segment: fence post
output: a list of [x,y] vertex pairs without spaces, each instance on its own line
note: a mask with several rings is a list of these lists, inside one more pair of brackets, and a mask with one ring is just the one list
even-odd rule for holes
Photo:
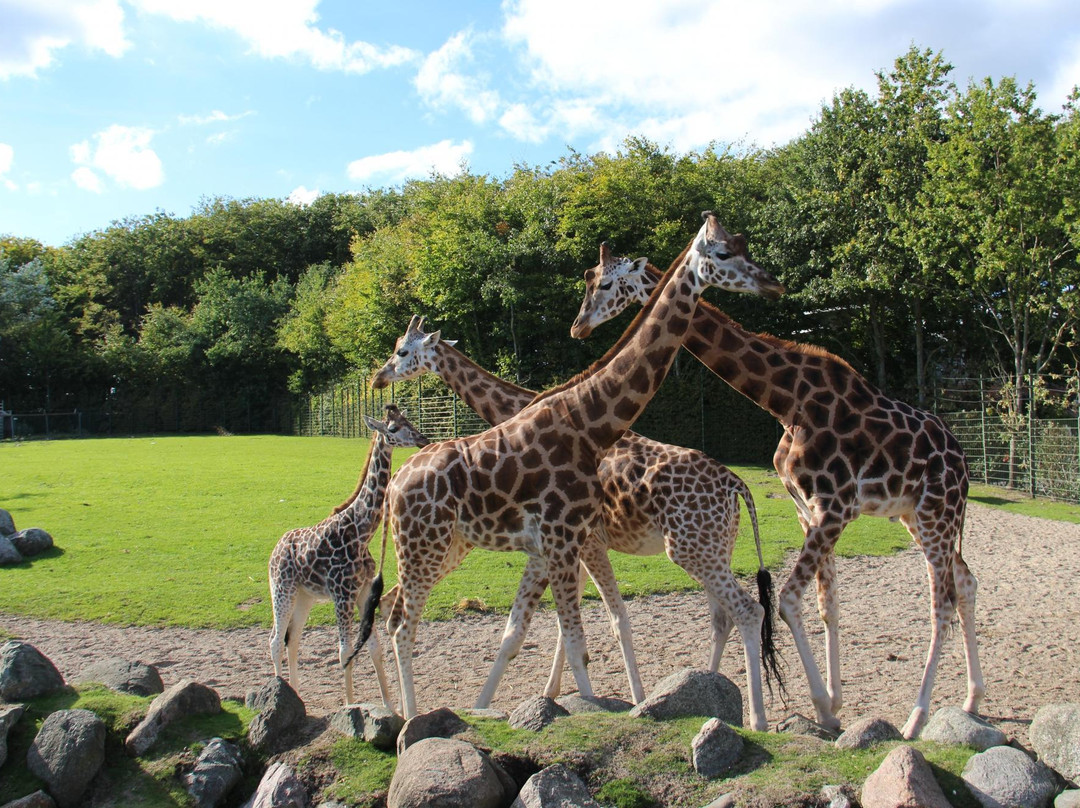
[[1028,449],[1029,467],[1030,471],[1029,480],[1029,491],[1031,498],[1035,498],[1036,494],[1036,465],[1035,429],[1034,425],[1035,413],[1035,394],[1033,382],[1033,373],[1029,371],[1028,433],[1029,444]]
[[452,392],[451,404],[452,408],[452,427],[453,431],[452,434],[455,439],[459,437],[458,416],[458,397],[456,392]]
[[987,433],[986,414],[987,407],[985,398],[984,381],[984,377],[979,376],[979,397],[981,432],[982,458],[983,476],[983,483],[988,485],[988,468],[989,464],[988,459]]

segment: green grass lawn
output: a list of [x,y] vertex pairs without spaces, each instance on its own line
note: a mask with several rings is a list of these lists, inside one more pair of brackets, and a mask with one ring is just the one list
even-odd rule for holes
[[[55,537],[56,549],[18,565],[0,569],[0,612],[68,620],[95,620],[114,623],[225,628],[271,624],[266,564],[277,539],[288,529],[318,522],[351,493],[369,447],[365,440],[266,436],[104,439],[0,444],[0,506],[10,511],[18,528],[41,527]],[[426,616],[448,618],[467,597],[494,609],[508,611],[524,564],[523,554],[476,551],[432,593]],[[802,538],[793,506],[770,468],[733,467],[754,491],[767,565],[775,567],[787,552],[801,546]],[[682,571],[661,555],[646,558],[611,554],[621,592],[627,597],[697,587]],[[903,526],[881,519],[861,519],[848,527],[837,550],[844,555],[883,554],[910,545]],[[733,562],[737,572],[747,575],[756,569],[756,554],[745,509]],[[1039,515],[1080,519],[1080,507],[1038,502]],[[974,499],[1017,509],[1025,503],[997,502],[1003,493],[991,488]],[[332,611],[328,605],[316,607],[309,622],[333,622]],[[392,550],[387,560],[387,585],[394,580]],[[396,465],[415,450],[397,450]],[[372,551],[378,559],[378,532]]]

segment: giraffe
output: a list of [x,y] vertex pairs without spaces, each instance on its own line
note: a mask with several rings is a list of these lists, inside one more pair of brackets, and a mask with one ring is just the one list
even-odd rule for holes
[[[596,582],[622,651],[633,700],[640,703],[644,695],[634,656],[628,617],[607,557],[608,549],[635,555],[651,555],[663,551],[706,589],[713,626],[709,669],[716,673],[734,619],[743,635],[751,729],[767,729],[761,687],[760,657],[767,678],[778,671],[772,641],[771,579],[763,563],[756,511],[750,490],[738,476],[701,452],[663,444],[628,430],[605,455],[598,468],[603,495],[600,528],[590,534],[581,550],[584,566]],[[502,423],[528,405],[537,394],[492,375],[453,347],[455,342],[441,339],[441,332],[425,333],[422,318],[414,315],[391,356],[371,381],[376,388],[431,372],[439,377],[489,424]],[[730,562],[739,524],[739,496],[744,500],[753,528],[759,561],[758,584],[759,605],[745,593],[730,570]],[[475,706],[488,707],[509,655],[528,628],[509,619],[499,657]],[[545,695],[553,697],[559,695],[565,654],[559,641]],[[519,598],[534,599],[534,593],[519,593]],[[454,553],[451,557],[456,564],[465,555]]]
[[[526,552],[528,558],[519,591],[542,592],[545,578],[551,589],[568,660],[581,696],[593,696],[586,666],[588,661],[579,610],[579,563],[582,545],[599,520],[602,496],[598,467],[604,453],[625,433],[663,381],[687,330],[698,298],[707,285],[723,285],[728,277],[754,278],[763,292],[779,285],[744,254],[734,254],[717,236],[719,225],[710,213],[694,239],[672,265],[653,299],[600,361],[576,378],[543,394],[516,415],[479,434],[428,445],[407,460],[387,488],[387,518],[395,536],[399,592],[386,623],[395,652],[405,718],[416,715],[412,654],[421,611],[454,545]],[[522,604],[523,615],[531,615],[537,604],[532,599]],[[364,618],[376,605],[370,597]]]
[[[318,525],[290,530],[279,539],[269,561],[269,583],[274,619],[269,644],[276,675],[282,676],[282,652],[287,648],[290,685],[299,688],[298,657],[300,636],[310,610],[317,600],[330,600],[334,603],[337,624],[340,662],[344,670],[345,704],[353,703],[353,691],[351,634],[354,609],[371,588],[375,565],[368,549],[369,540],[380,517],[386,486],[390,476],[392,450],[400,446],[424,446],[429,442],[394,405],[387,405],[385,423],[363,416],[373,435],[369,453],[353,494]],[[392,700],[376,634],[364,639],[374,663],[384,704],[392,710]]]
[[[794,502],[804,534],[804,545],[779,598],[780,615],[790,628],[805,672],[819,723],[838,728],[837,712],[842,705],[838,639],[839,606],[833,549],[846,525],[863,513],[901,521],[925,556],[931,593],[931,637],[920,688],[903,734],[915,739],[925,723],[943,638],[954,615],[958,614],[963,635],[967,677],[966,711],[976,713],[985,690],[977,650],[974,615],[977,581],[960,554],[968,484],[967,464],[959,443],[939,418],[884,395],[840,358],[820,348],[750,332],[713,306],[704,301],[698,305],[684,346],[725,382],[776,417],[785,429],[772,463]],[[661,281],[658,269],[643,261],[615,258],[586,272],[586,294],[571,334],[581,337],[634,302],[644,302]],[[825,626],[827,682],[823,682],[801,620],[801,600],[811,579],[816,578],[819,614]],[[730,236],[732,248],[745,252],[745,238]]]

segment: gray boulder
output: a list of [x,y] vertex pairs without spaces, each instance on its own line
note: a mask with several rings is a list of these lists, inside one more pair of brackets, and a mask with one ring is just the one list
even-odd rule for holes
[[394,750],[399,735],[405,722],[400,715],[380,704],[357,704],[348,706],[331,715],[330,726],[348,736],[361,739],[380,749]]
[[853,802],[853,798],[843,786],[833,785],[827,785],[822,787],[819,798],[822,804],[829,808],[852,808],[856,803]]
[[947,706],[938,710],[931,718],[921,733],[920,738],[943,744],[960,745],[967,745],[979,751],[984,751],[994,746],[1004,745],[1009,742],[1005,733],[979,717],[971,714],[958,707]]
[[622,699],[607,697],[583,697],[576,693],[562,696],[556,699],[556,703],[570,714],[575,715],[585,713],[610,712],[616,713],[629,711],[633,708],[633,704]]
[[1029,728],[1029,742],[1041,761],[1058,772],[1064,779],[1074,786],[1080,784],[1080,703],[1046,705],[1037,711]]
[[51,534],[40,528],[28,528],[14,534],[8,538],[23,557],[32,557],[52,548],[54,543]]
[[157,695],[164,691],[163,682],[156,668],[141,662],[115,658],[107,658],[93,663],[83,670],[76,681],[81,682],[94,682],[102,684],[115,691],[141,696]]
[[963,769],[962,778],[977,801],[985,808],[1011,808],[1016,805],[1025,808],[1047,808],[1059,789],[1053,772],[1041,763],[1033,760],[1021,750],[1007,746],[996,746],[972,756]]
[[284,762],[278,761],[268,768],[251,798],[244,804],[243,808],[308,808],[309,796],[306,786]]
[[58,710],[46,717],[27,754],[27,766],[31,773],[45,782],[48,792],[61,808],[75,807],[104,762],[106,731],[105,723],[88,709]]
[[713,779],[726,773],[737,763],[743,752],[744,744],[743,738],[727,724],[718,718],[710,718],[704,725],[692,741],[692,763],[696,772],[703,777]]
[[818,738],[824,741],[833,742],[841,735],[838,730],[828,728],[798,713],[794,713],[776,724],[776,732],[784,732],[799,735],[804,735]]
[[1057,796],[1053,804],[1055,808],[1080,808],[1080,790],[1073,789],[1064,791]]
[[19,564],[23,559],[17,549],[8,536],[0,536],[0,566]]
[[554,722],[556,718],[570,715],[568,711],[555,702],[552,698],[544,696],[537,696],[524,701],[510,713],[509,724],[514,729],[525,729],[537,732]]
[[24,705],[4,705],[0,704],[0,767],[6,761],[8,752],[7,739],[9,731],[19,720],[25,711]]
[[855,722],[834,741],[837,747],[850,750],[867,748],[888,741],[902,740],[903,736],[891,723],[880,717],[868,717]]
[[484,753],[469,743],[455,739],[428,738],[411,745],[398,759],[397,766],[389,788],[386,804],[387,808],[504,808],[513,798],[517,788],[512,779]]
[[12,517],[9,511],[0,508],[0,536],[5,537],[11,536],[17,531]]
[[212,715],[221,712],[220,698],[214,690],[204,685],[185,679],[172,686],[154,699],[145,718],[130,732],[125,741],[125,747],[130,755],[136,756],[144,754],[155,742],[161,730],[166,726],[180,718],[192,715]]
[[63,678],[52,662],[32,645],[18,641],[9,641],[0,647],[0,699],[11,702],[24,700],[50,694],[62,689],[65,683]]
[[200,753],[192,771],[182,777],[186,789],[193,799],[196,808],[212,808],[222,802],[226,795],[243,777],[243,758],[239,747],[220,738],[213,738]]
[[932,769],[921,752],[909,745],[901,745],[891,751],[876,770],[864,782],[860,797],[863,808],[949,808],[950,804],[933,775]]
[[399,756],[408,748],[420,740],[437,737],[442,738],[450,738],[467,733],[470,729],[469,725],[452,710],[446,706],[426,713],[420,714],[405,722],[397,736],[396,747]]
[[601,808],[591,796],[585,783],[578,776],[561,764],[556,764],[547,767],[533,775],[527,780],[510,808]]
[[302,721],[306,716],[306,708],[299,696],[283,678],[275,676],[253,693],[249,693],[246,699],[247,706],[260,711],[249,725],[247,737],[253,749],[262,749],[268,747],[284,733]]
[[56,802],[45,792],[40,790],[19,799],[4,804],[3,808],[56,808]]
[[742,727],[743,722],[741,690],[723,675],[703,670],[684,669],[669,676],[659,682],[646,699],[631,710],[630,715],[636,717],[647,717],[659,720],[691,716],[716,717],[731,725]]

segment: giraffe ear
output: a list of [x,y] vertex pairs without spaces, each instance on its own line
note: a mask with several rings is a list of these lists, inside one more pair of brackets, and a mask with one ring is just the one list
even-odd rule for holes
[[377,431],[386,435],[386,426],[381,422],[366,415],[363,415],[363,419],[366,424],[373,432]]
[[440,341],[441,333],[441,329],[426,335],[423,340],[422,345],[426,347],[432,347]]
[[452,347],[456,345],[458,342],[458,340],[442,340],[442,344]]
[[638,258],[633,261],[630,272],[639,273],[644,271],[648,263],[648,258],[643,256]]

